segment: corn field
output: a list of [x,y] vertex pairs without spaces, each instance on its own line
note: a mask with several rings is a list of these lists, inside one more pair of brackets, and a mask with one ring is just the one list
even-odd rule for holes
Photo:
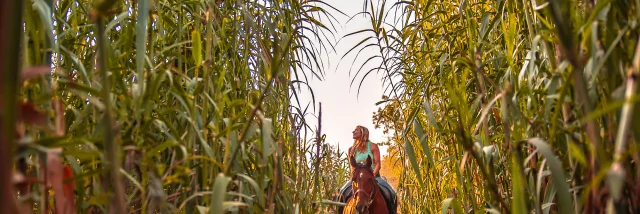
[[380,103],[388,103],[374,115],[376,125],[394,132],[393,142],[403,167],[399,184],[400,206],[403,213],[503,213],[640,213],[640,150],[637,144],[640,138],[640,110],[637,105],[637,83],[640,72],[640,31],[637,24],[640,19],[640,1],[539,1],[486,1],[480,0],[442,1],[424,0],[389,2],[381,1],[366,1],[364,15],[370,18],[371,26],[352,35],[367,35],[353,50],[376,52],[371,69],[363,69],[359,72],[383,72],[389,92]]
[[[392,133],[390,153],[398,158],[397,167],[401,168],[398,190],[400,213],[640,213],[640,122],[640,108],[636,105],[640,67],[640,1],[513,0],[407,1],[364,0],[361,14],[343,14],[339,5],[331,5],[319,0],[235,0],[120,0],[27,0],[0,2],[0,200],[0,213],[322,213],[342,204],[333,201],[336,192],[349,177],[345,153],[324,141],[321,101],[300,102],[303,93],[313,94],[309,77],[323,78],[326,65],[323,56],[334,51],[337,16],[366,16],[371,25],[345,35],[365,38],[342,55],[375,54],[353,70],[365,78],[374,72],[384,74],[385,94],[372,118],[376,126]],[[317,127],[308,126],[309,114],[317,117]]]
[[1,213],[224,213],[313,213],[326,209],[336,187],[346,181],[347,163],[342,152],[327,145],[319,127],[308,127],[304,116],[321,113],[315,101],[310,105],[297,101],[300,93],[310,93],[306,81],[310,76],[323,77],[323,62],[319,55],[331,49],[332,15],[312,1],[148,1],[27,0],[2,2],[2,91],[2,178]]

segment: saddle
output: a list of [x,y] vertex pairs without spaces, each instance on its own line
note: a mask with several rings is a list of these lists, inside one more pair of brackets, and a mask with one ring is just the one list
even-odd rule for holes
[[[391,192],[393,191],[391,190],[386,187],[382,185],[378,184],[378,186],[385,200],[389,213],[390,214],[397,214],[397,198],[392,196]],[[353,181],[349,181],[346,185],[347,187],[341,190],[339,194],[339,201],[345,203],[347,203],[349,199],[353,196],[352,186],[351,183]],[[339,207],[338,209],[338,213],[342,214],[343,212],[344,207]]]

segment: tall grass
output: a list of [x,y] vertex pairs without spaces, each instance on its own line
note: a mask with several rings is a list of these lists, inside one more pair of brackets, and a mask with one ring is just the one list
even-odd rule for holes
[[[325,144],[321,127],[308,127],[304,118],[308,114],[320,114],[321,110],[298,101],[310,74],[322,78],[324,65],[319,56],[332,50],[333,15],[341,12],[323,10],[321,1],[135,1],[32,0],[2,3],[0,47],[0,118],[0,174],[2,213],[28,212],[89,213],[153,212],[172,213],[317,213],[325,209],[332,194],[347,179],[344,153]],[[637,1],[461,1],[439,2],[429,0],[393,2],[366,0],[362,14],[371,19],[371,27],[347,35],[367,35],[349,54],[365,50],[378,54],[366,60],[375,67],[357,72],[383,72],[389,91],[385,107],[374,117],[375,123],[394,131],[392,151],[398,151],[403,171],[398,187],[401,213],[468,212],[517,213],[637,213],[640,196],[640,151],[636,143],[640,138],[637,79],[640,72],[639,13]]]
[[640,65],[639,31],[637,25],[640,4],[636,1],[436,1],[428,0],[391,2],[366,0],[364,14],[371,19],[371,26],[352,35],[365,34],[368,38],[357,44],[353,52],[365,50],[377,52],[374,68],[365,72],[384,72],[390,90],[388,101],[398,103],[386,105],[375,119],[384,126],[394,130],[395,147],[399,148],[404,170],[399,189],[402,213],[444,213],[451,209],[457,213],[637,213],[640,209],[640,151],[636,143],[640,140],[639,110],[637,104],[637,81]]
[[[18,196],[20,211],[45,213],[55,209],[57,213],[196,213],[315,213],[327,208],[326,201],[346,179],[346,162],[339,151],[327,145],[321,132],[308,132],[314,128],[306,126],[305,115],[320,113],[316,106],[298,102],[300,93],[312,93],[306,84],[308,75],[322,77],[324,65],[319,55],[332,49],[331,37],[337,12],[321,9],[322,1],[193,1],[141,0],[135,1],[29,0],[3,10],[16,10],[23,13],[3,13],[1,29],[13,37],[1,37],[3,58],[1,78],[2,118],[2,190],[1,207],[16,207],[12,197]],[[23,83],[16,80],[20,66],[24,73],[38,71]],[[17,113],[31,112],[26,121],[16,124],[11,116]],[[10,137],[15,126],[18,131],[19,143]],[[16,213],[11,209],[1,209],[0,213]],[[13,108],[15,101],[22,104],[17,110]]]

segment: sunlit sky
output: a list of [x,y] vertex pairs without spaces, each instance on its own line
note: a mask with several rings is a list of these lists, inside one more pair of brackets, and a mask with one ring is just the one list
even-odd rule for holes
[[[335,41],[339,41],[334,52],[327,55],[323,53],[322,59],[325,63],[326,71],[323,81],[309,77],[309,83],[313,90],[316,102],[322,103],[322,121],[321,132],[326,135],[326,142],[340,148],[341,151],[345,151],[353,144],[352,131],[358,124],[367,127],[370,132],[370,141],[377,143],[386,141],[386,136],[382,134],[382,129],[374,129],[372,117],[379,107],[374,104],[382,99],[383,92],[383,85],[382,78],[384,74],[382,70],[378,73],[373,72],[365,78],[358,96],[358,85],[367,68],[372,68],[375,64],[370,62],[357,77],[354,84],[350,86],[352,80],[357,70],[367,59],[375,54],[377,49],[372,48],[362,52],[354,62],[357,51],[351,53],[341,60],[342,56],[350,49],[368,35],[363,34],[342,38],[346,34],[371,27],[370,21],[367,17],[359,15],[348,21],[349,17],[340,14],[331,9],[327,9],[335,15],[339,23],[335,23],[336,30]],[[351,16],[363,10],[363,0],[324,0],[329,4],[348,15]],[[306,117],[307,121],[314,130],[317,126],[317,112],[318,104],[315,113]],[[311,99],[311,95],[307,93],[301,97],[301,103],[308,103]],[[382,157],[386,152],[387,147],[380,147]],[[326,20],[322,22],[328,24]]]

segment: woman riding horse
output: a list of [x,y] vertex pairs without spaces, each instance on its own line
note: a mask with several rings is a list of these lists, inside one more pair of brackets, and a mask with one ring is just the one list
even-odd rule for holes
[[[386,198],[390,213],[396,213],[396,206],[395,202],[396,194],[392,187],[383,179],[381,177],[379,173],[381,166],[380,153],[378,145],[369,141],[369,133],[368,129],[362,126],[357,126],[352,133],[353,135],[354,142],[353,146],[349,148],[348,156],[349,158],[354,157],[356,162],[363,164],[370,157],[373,161],[371,167],[378,183],[386,189],[390,196]],[[348,181],[340,190],[341,198],[343,202],[347,202],[348,198],[352,195],[351,190],[352,181]],[[350,165],[350,175],[352,176],[355,169],[353,165]]]

